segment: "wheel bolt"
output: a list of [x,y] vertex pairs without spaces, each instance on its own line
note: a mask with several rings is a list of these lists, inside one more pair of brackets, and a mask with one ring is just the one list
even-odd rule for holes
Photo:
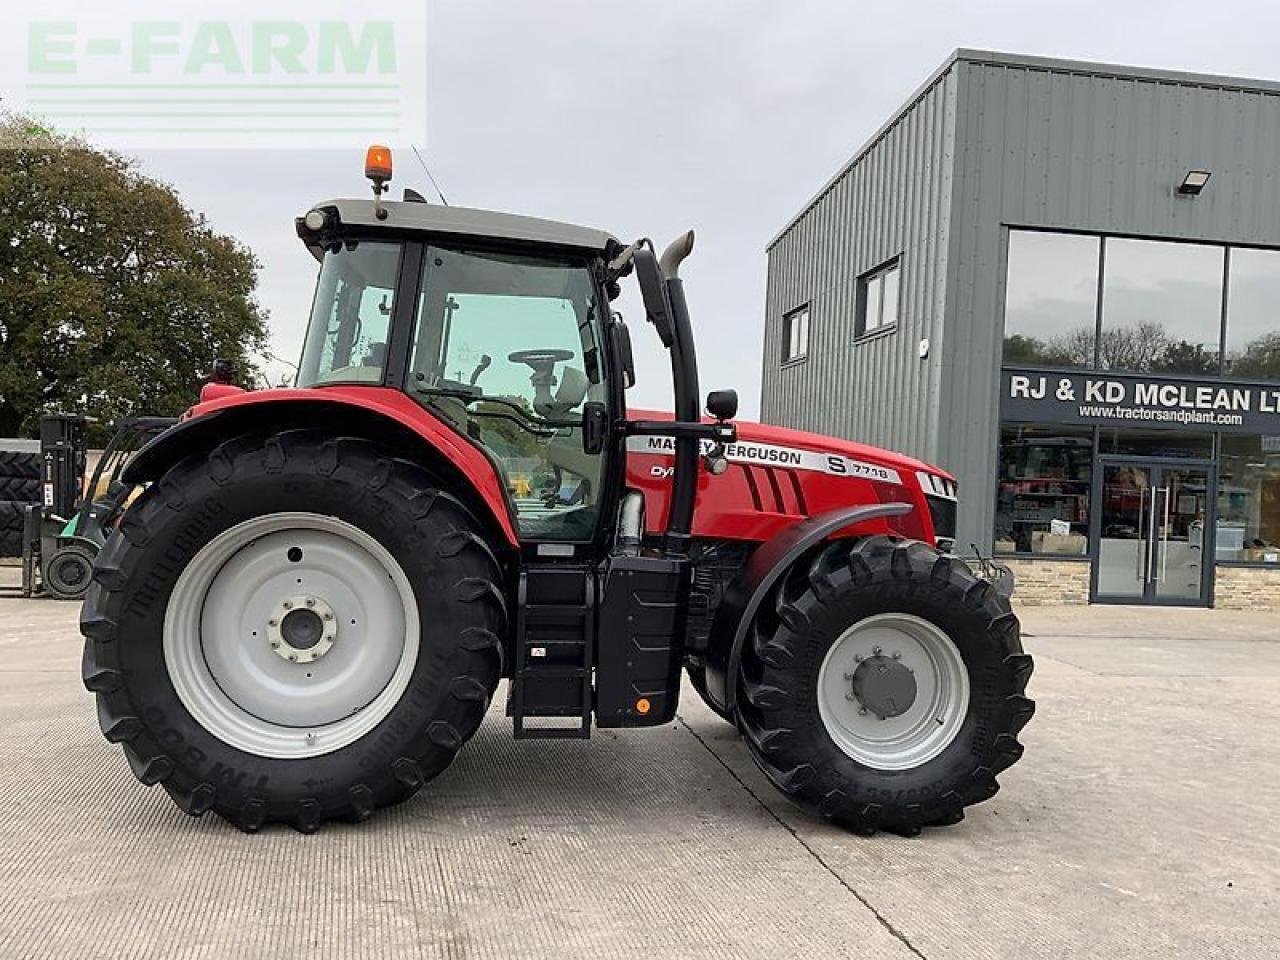
[[272,649],[277,649],[281,646],[279,642],[272,641],[270,645]]
[[902,656],[901,652],[895,651],[892,655],[893,660],[901,660]]
[[324,619],[327,620],[333,620],[333,614],[328,612],[327,611],[324,615]]
[[281,606],[285,609],[291,609],[292,605],[290,601],[284,601]]
[[868,713],[866,707],[861,707],[858,712],[860,716],[864,716]]
[[315,598],[307,598],[306,603],[307,607],[314,607],[316,603]]
[[874,656],[880,656],[882,653],[882,648],[879,646],[875,646],[872,651]]
[[290,654],[287,659],[291,662],[297,662],[297,654]]
[[855,654],[855,662],[861,663],[865,659],[862,654]]
[[849,672],[843,673],[843,678],[848,681],[850,681],[854,678],[854,674]]
[[269,626],[273,627],[278,626],[278,620],[274,619],[270,619],[272,620],[269,620]]

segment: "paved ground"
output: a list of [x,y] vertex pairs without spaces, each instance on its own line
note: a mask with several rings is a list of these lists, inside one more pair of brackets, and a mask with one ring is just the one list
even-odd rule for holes
[[1202,611],[1028,610],[1024,619],[1038,666],[1031,690],[1040,712],[1025,732],[1027,758],[1003,777],[1004,790],[960,825],[912,839],[851,837],[796,812],[761,779],[731,731],[688,695],[678,723],[658,731],[599,736],[587,743],[513,743],[497,709],[452,769],[416,799],[359,827],[332,826],[309,838],[284,829],[243,836],[212,817],[194,821],[132,779],[118,749],[101,740],[80,677],[74,606],[0,598],[0,947],[1,958],[286,957],[824,958],[1277,957],[1280,949],[1280,617]]

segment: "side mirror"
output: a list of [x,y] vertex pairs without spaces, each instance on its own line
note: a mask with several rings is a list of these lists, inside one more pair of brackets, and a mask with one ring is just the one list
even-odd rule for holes
[[595,455],[604,451],[608,436],[608,412],[605,404],[595,401],[591,401],[584,404],[583,413],[582,440],[584,453]]
[[655,327],[664,346],[670,349],[674,341],[674,326],[669,302],[667,297],[666,286],[657,258],[648,247],[638,247],[634,253],[633,261],[648,319]]
[[706,411],[719,421],[725,421],[733,419],[738,414],[739,400],[736,390],[727,389],[709,392],[706,402]]
[[616,315],[610,326],[610,332],[615,360],[619,366],[622,376],[624,388],[633,387],[636,381],[632,344],[629,330],[620,315]]

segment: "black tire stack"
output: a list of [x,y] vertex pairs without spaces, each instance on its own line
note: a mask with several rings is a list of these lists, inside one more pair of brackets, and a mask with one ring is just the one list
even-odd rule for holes
[[21,548],[24,517],[27,506],[40,501],[40,453],[32,452],[0,450],[0,557],[16,557],[21,555]]

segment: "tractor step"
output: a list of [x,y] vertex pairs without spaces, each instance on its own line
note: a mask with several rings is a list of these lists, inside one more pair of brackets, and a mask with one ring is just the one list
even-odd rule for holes
[[521,572],[516,653],[508,710],[513,719],[515,739],[589,738],[593,703],[592,679],[596,590],[594,573],[589,567],[547,565],[527,567]]

